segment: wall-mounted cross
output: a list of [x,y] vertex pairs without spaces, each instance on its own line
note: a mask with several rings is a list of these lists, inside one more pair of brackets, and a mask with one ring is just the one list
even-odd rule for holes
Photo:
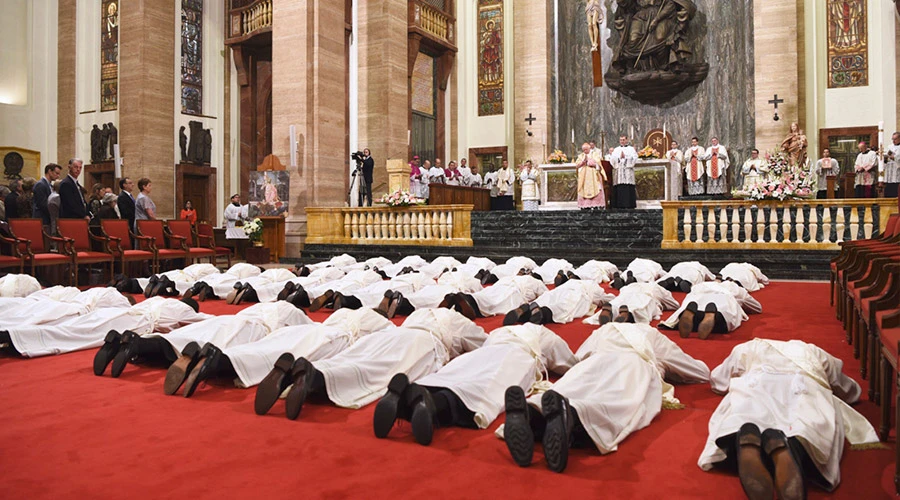
[[777,94],[775,94],[773,99],[768,101],[768,103],[773,104],[776,111],[777,111],[778,107],[779,104],[784,103],[784,99],[779,99]]
[[528,116],[525,120],[529,125],[530,127],[533,123],[533,122],[537,120],[537,118],[533,117],[531,112]]

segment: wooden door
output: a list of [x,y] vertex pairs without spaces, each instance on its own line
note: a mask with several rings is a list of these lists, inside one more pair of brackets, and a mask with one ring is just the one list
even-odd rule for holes
[[208,209],[208,190],[209,176],[184,175],[182,188],[183,198],[182,204],[178,209],[178,214],[184,207],[184,202],[191,201],[194,208],[197,212],[198,221],[210,221],[210,215]]

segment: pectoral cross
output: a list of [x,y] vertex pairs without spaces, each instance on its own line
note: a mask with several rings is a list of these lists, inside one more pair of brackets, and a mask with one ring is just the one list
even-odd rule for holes
[[528,123],[530,127],[533,123],[533,122],[537,120],[536,118],[532,116],[532,112],[531,114],[530,112],[528,116],[524,121],[528,122]]

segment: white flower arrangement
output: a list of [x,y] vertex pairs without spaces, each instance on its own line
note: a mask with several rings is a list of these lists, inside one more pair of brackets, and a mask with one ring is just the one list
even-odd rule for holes
[[376,201],[376,203],[383,204],[392,207],[398,207],[416,205],[421,205],[426,203],[426,199],[417,198],[408,191],[399,190],[392,193],[385,194]]
[[262,236],[263,226],[264,228],[263,222],[259,218],[255,218],[252,220],[243,224],[242,228],[245,233],[251,241],[257,241],[261,240]]
[[773,156],[767,155],[769,174],[744,190],[734,190],[731,195],[735,198],[754,200],[776,200],[783,201],[788,200],[807,199],[815,196],[815,191],[811,185],[811,180],[804,165],[793,166],[789,165],[786,155],[782,152]]

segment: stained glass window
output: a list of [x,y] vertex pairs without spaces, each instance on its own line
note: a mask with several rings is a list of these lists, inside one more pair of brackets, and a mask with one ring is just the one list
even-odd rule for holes
[[101,14],[101,111],[117,110],[118,58],[118,39],[119,16],[117,0],[103,0]]
[[203,0],[182,0],[182,29],[181,34],[182,40],[181,73],[182,86],[181,91],[182,113],[196,115],[202,115],[202,6]]

